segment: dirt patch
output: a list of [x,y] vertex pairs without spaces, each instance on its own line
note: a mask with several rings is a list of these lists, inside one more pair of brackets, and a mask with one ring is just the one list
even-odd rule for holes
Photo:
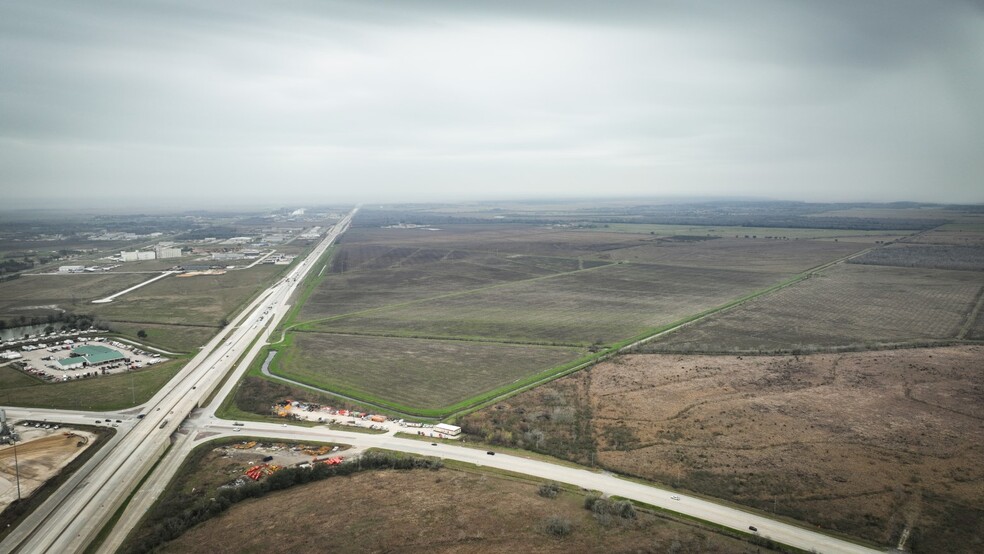
[[[984,378],[980,370],[984,347],[969,346],[792,357],[628,355],[548,386],[582,394],[576,401],[591,405],[580,412],[590,417],[598,465],[786,515],[889,545],[905,527],[913,527],[913,552],[978,552],[984,532]],[[507,413],[543,411],[543,399],[527,393],[466,418],[465,431],[491,433],[516,442],[533,432],[550,433],[550,427],[526,417],[527,432]],[[568,453],[568,457],[583,460],[584,447]],[[953,516],[973,513],[977,519]]]
[[[688,526],[638,512],[636,518],[601,522],[583,507],[582,495],[564,492],[552,499],[538,495],[538,485],[507,480],[492,476],[443,469],[438,471],[372,471],[345,477],[337,477],[238,504],[222,515],[195,528],[163,548],[160,552],[258,552],[287,551],[460,553],[465,552],[675,552],[764,552],[768,550]],[[570,523],[569,535],[555,537],[547,528],[551,520]]]
[[[44,430],[22,431],[23,442],[18,443],[16,450],[16,464],[19,468],[21,497],[26,498],[92,444],[95,438],[94,434],[65,428],[57,430]],[[14,449],[12,445],[2,445],[0,449],[0,512],[17,499],[17,488]]]

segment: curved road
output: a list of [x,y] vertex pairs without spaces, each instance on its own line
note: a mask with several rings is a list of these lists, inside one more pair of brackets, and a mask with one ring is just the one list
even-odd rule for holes
[[[133,490],[134,494],[100,551],[113,552],[168,483],[192,448],[211,438],[243,434],[274,439],[328,441],[352,444],[356,449],[379,448],[462,461],[540,477],[642,502],[744,532],[753,525],[761,536],[804,550],[838,554],[868,554],[883,552],[746,511],[604,473],[506,454],[487,455],[485,451],[452,444],[436,444],[398,437],[330,430],[324,427],[307,428],[266,423],[248,423],[241,433],[230,422],[216,419],[214,414],[223,399],[231,392],[289,306],[287,302],[301,280],[337,236],[347,228],[354,211],[333,229],[331,233],[290,275],[263,293],[143,408],[147,417],[136,419],[133,408],[126,411],[130,416],[65,411],[9,409],[10,417],[85,422],[108,418],[124,420],[116,436],[28,519],[0,544],[0,552],[81,552]],[[232,374],[204,410],[194,410],[232,369]],[[134,490],[141,478],[160,462],[139,490]],[[172,436],[177,439],[167,456],[164,451]],[[242,362],[234,363],[245,352]]]

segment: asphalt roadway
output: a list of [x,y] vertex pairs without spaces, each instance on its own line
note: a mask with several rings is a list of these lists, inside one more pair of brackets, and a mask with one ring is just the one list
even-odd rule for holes
[[[284,278],[259,295],[235,320],[214,338],[164,387],[144,407],[144,417],[131,424],[119,427],[117,435],[64,485],[0,544],[0,552],[58,553],[81,552],[123,503],[139,482],[162,456],[179,425],[190,414],[233,367],[239,357],[269,325],[271,312],[279,314],[303,278],[339,235],[347,230],[355,210],[330,230],[328,236]],[[38,419],[33,415],[17,412],[15,418]]]
[[[501,453],[492,454],[464,445],[437,443],[381,435],[252,422],[240,428],[215,416],[215,410],[231,391],[287,309],[290,296],[327,247],[347,228],[353,212],[288,276],[260,295],[226,330],[210,342],[171,382],[140,410],[146,417],[138,420],[136,408],[113,414],[72,411],[7,409],[11,418],[93,424],[96,419],[123,419],[116,436],[0,545],[0,552],[82,552],[131,492],[133,497],[99,552],[113,552],[167,485],[190,450],[209,439],[225,436],[249,436],[283,440],[328,441],[352,445],[357,450],[379,448],[466,462],[539,477],[634,500],[744,532],[755,526],[759,535],[802,550],[838,554],[876,553],[888,550],[876,550],[747,511],[622,478],[609,473]],[[248,351],[211,403],[203,409],[196,409],[248,347]],[[136,485],[156,463],[156,467],[138,491]],[[172,436],[177,438],[169,452],[164,452]]]

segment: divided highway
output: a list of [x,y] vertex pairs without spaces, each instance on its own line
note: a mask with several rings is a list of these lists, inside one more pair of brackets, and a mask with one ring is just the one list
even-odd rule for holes
[[355,214],[355,210],[333,227],[324,240],[284,278],[262,293],[228,326],[220,333],[144,406],[144,417],[133,424],[120,427],[116,436],[65,485],[0,544],[0,552],[51,553],[81,552],[123,503],[139,482],[162,456],[170,443],[170,438],[184,419],[216,388],[238,359],[265,327],[262,323],[265,317],[283,307],[306,275],[340,234],[346,230]]

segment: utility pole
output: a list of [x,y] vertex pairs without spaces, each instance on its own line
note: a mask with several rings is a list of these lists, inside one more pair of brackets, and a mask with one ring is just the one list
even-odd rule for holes
[[16,485],[17,489],[17,501],[21,501],[21,491],[19,479],[19,464],[17,454],[17,449],[16,445],[17,441],[16,439],[12,440],[13,444],[13,448],[15,464]]

